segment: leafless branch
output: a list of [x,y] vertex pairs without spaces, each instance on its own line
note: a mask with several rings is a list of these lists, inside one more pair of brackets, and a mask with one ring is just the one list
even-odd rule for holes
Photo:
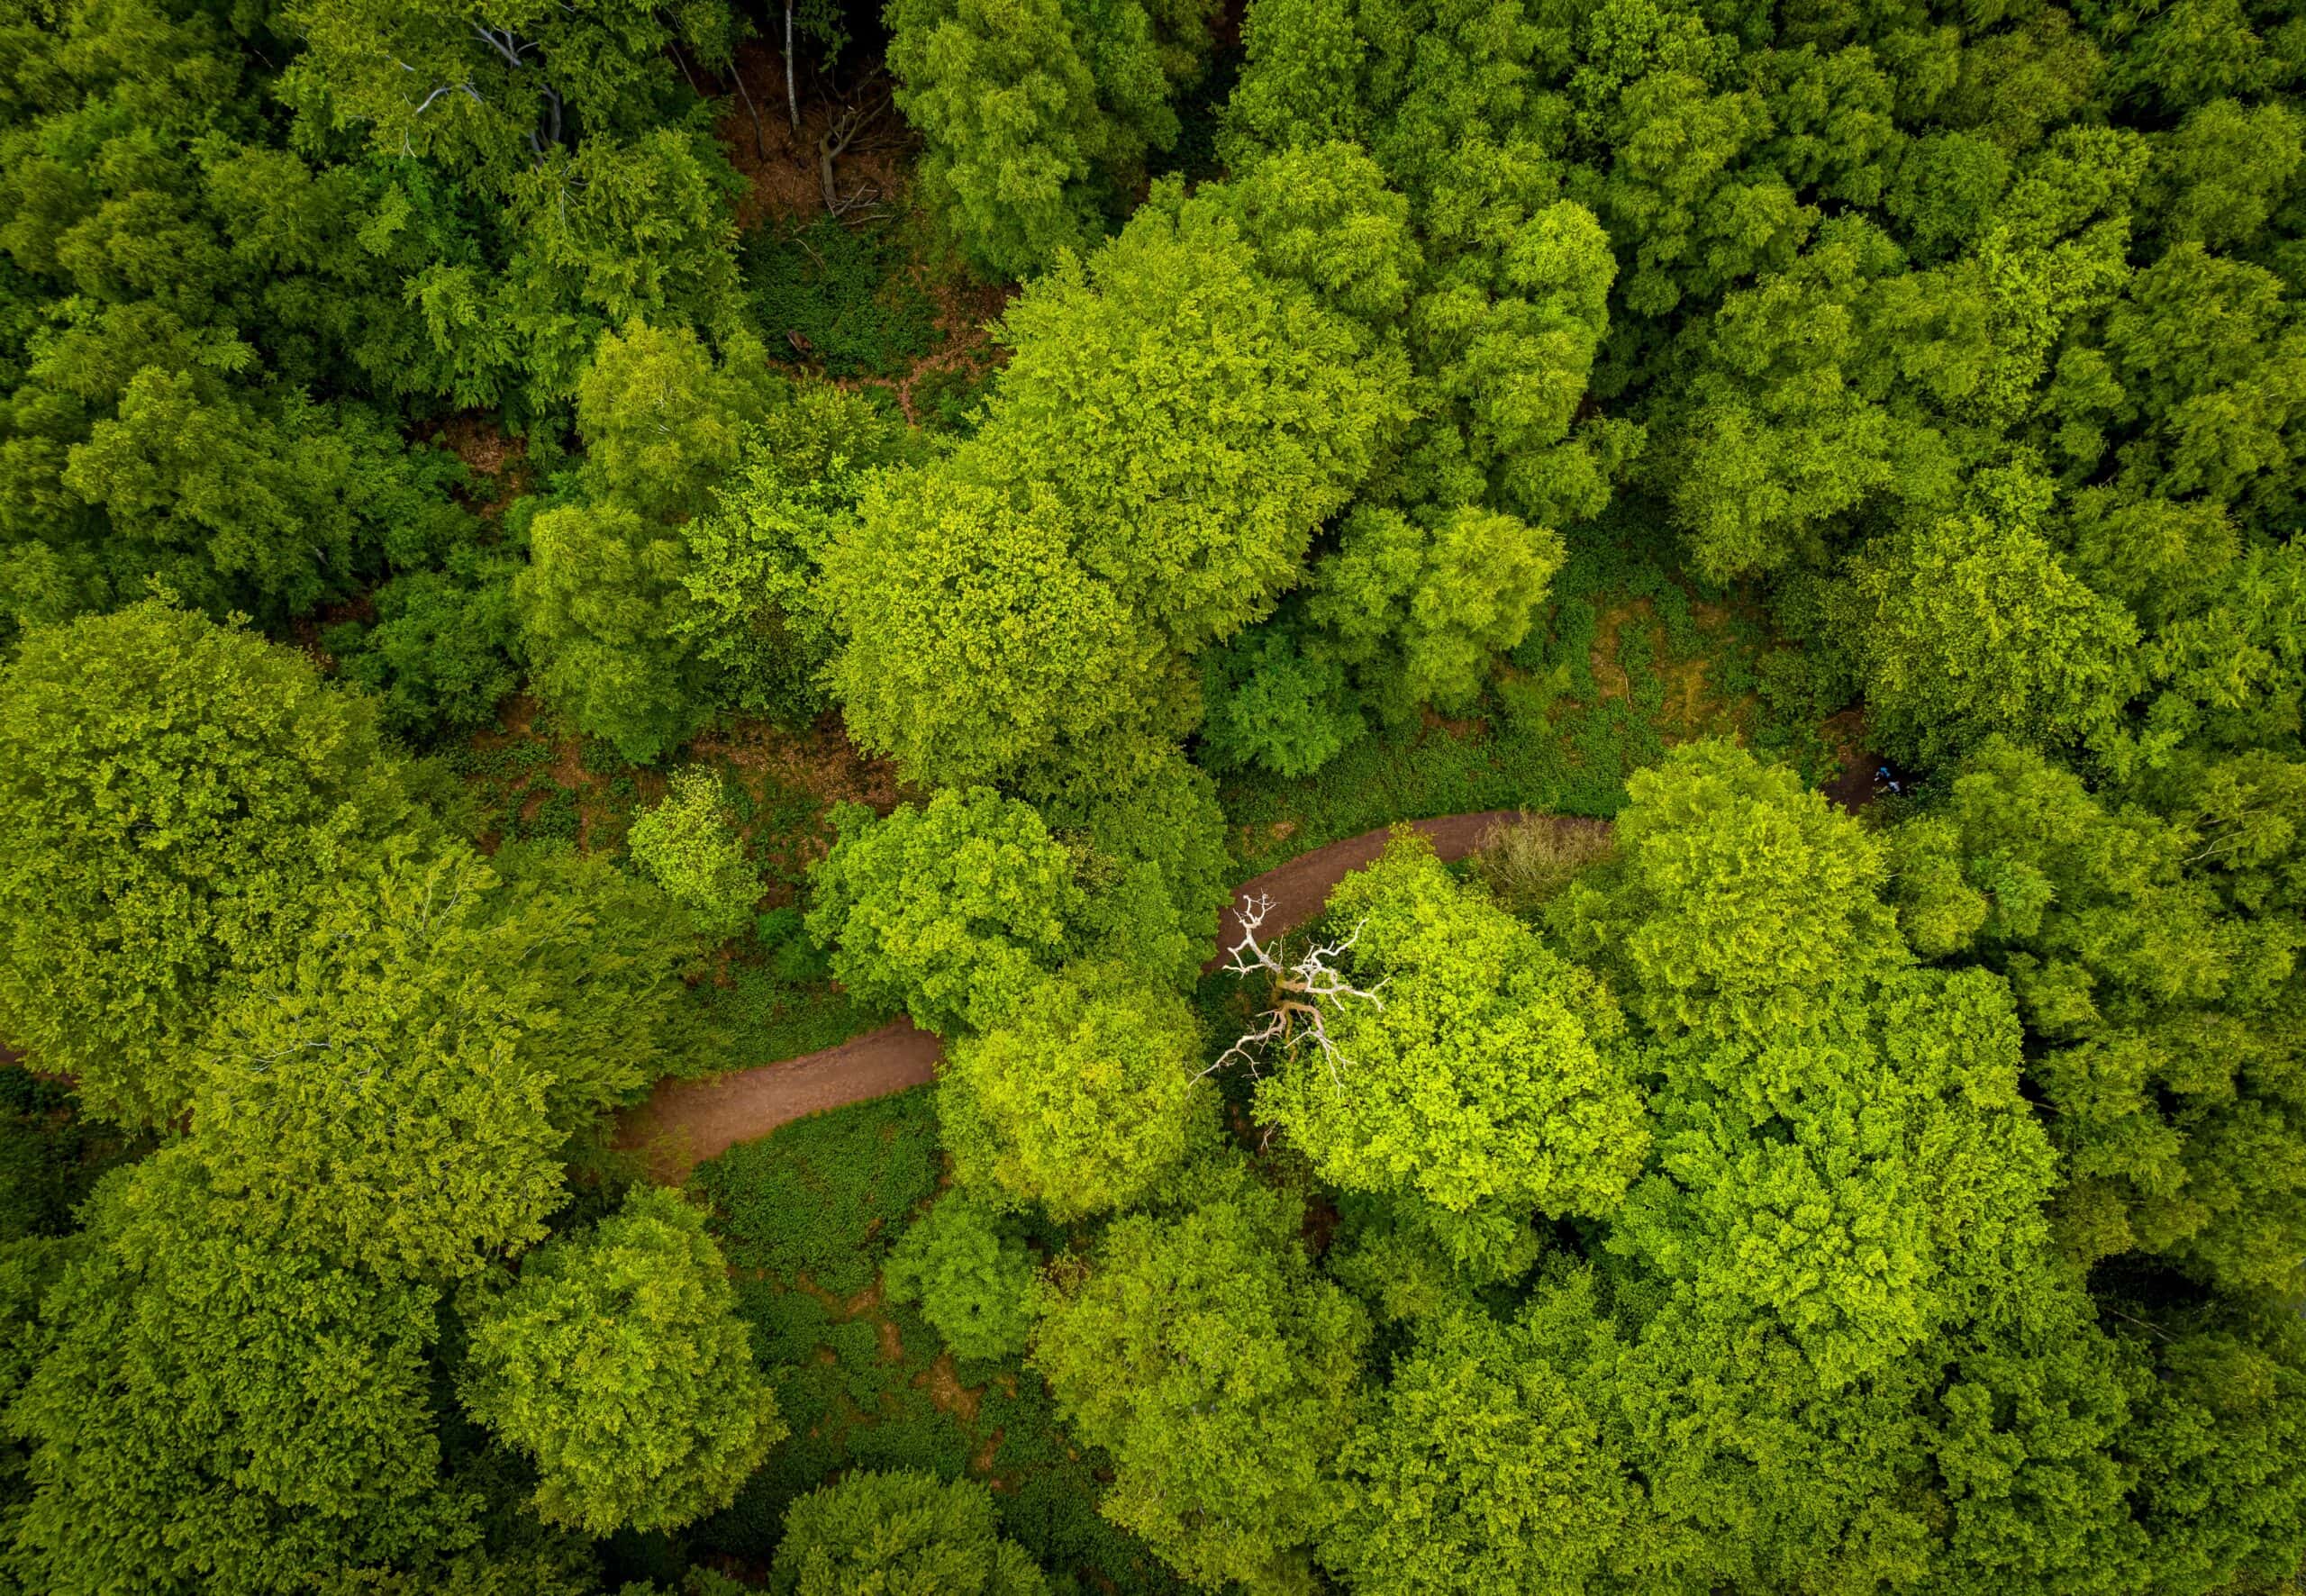
[[1348,1062],[1326,1029],[1329,1017],[1343,1011],[1348,1000],[1367,1002],[1383,1010],[1382,982],[1367,990],[1356,986],[1337,962],[1355,946],[1362,928],[1359,924],[1343,939],[1317,946],[1294,961],[1286,958],[1277,941],[1269,947],[1259,936],[1273,907],[1270,896],[1243,897],[1238,915],[1242,933],[1223,969],[1245,976],[1263,975],[1271,980],[1275,1001],[1256,1027],[1239,1038],[1203,1073],[1212,1073],[1239,1057],[1256,1075],[1257,1056],[1271,1046],[1290,1049],[1308,1041],[1320,1051],[1335,1084],[1343,1085],[1338,1066]]

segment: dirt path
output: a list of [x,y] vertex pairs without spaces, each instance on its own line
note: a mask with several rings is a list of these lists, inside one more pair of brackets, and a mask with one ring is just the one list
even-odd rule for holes
[[[678,1182],[698,1163],[811,1113],[932,1082],[941,1052],[941,1040],[903,1019],[830,1049],[706,1080],[667,1080],[642,1103],[624,1115],[613,1145],[642,1152],[658,1179]],[[1266,923],[1267,933],[1296,928],[1319,916],[1331,890],[1350,872],[1374,862],[1387,844],[1390,830],[1382,828],[1315,849],[1242,884],[1221,926],[1221,946],[1230,948],[1238,939],[1239,897],[1263,895],[1272,901]],[[1411,822],[1432,840],[1445,861],[1465,858],[1493,827],[1519,818],[1513,811],[1492,811]],[[1209,971],[1222,962],[1221,954],[1203,967]]]

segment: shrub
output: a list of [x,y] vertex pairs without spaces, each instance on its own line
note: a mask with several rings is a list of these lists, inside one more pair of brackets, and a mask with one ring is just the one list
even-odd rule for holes
[[964,1193],[949,1194],[909,1228],[890,1256],[882,1278],[889,1300],[901,1303],[920,1302],[922,1314],[958,1356],[977,1359],[1010,1358],[1023,1351],[1030,1327],[1030,1295],[1033,1271],[1029,1254],[1020,1240],[1003,1235],[993,1211]]
[[723,936],[735,935],[744,925],[760,894],[758,875],[746,857],[743,840],[735,829],[720,778],[707,771],[690,769],[675,774],[667,798],[634,822],[627,840],[635,865],[671,897],[693,911],[701,929]]

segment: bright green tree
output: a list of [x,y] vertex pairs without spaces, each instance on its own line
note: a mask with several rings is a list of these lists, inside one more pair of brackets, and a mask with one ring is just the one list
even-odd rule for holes
[[675,901],[689,910],[703,930],[724,937],[748,924],[761,891],[759,871],[747,859],[744,840],[736,829],[721,777],[710,771],[690,768],[676,773],[663,799],[634,821],[626,841],[635,866]]
[[651,519],[674,520],[704,508],[714,485],[738,465],[749,426],[758,423],[778,395],[779,381],[767,371],[765,353],[749,340],[734,346],[718,364],[692,331],[631,323],[601,339],[576,392],[576,422],[586,450],[586,475],[598,497],[631,506]]
[[921,1029],[945,1033],[994,1025],[1046,970],[1062,962],[1085,897],[1074,879],[1072,856],[1048,830],[1032,807],[983,787],[940,792],[924,809],[904,804],[880,820],[858,804],[835,810],[836,843],[811,871],[810,934],[832,951],[835,977],[866,1002],[903,1005]]
[[1584,1591],[1609,1565],[1631,1504],[1622,1468],[1578,1393],[1532,1347],[1527,1328],[1503,1326],[1477,1312],[1448,1315],[1421,1333],[1410,1355],[1397,1361],[1370,1418],[1354,1432],[1337,1462],[1346,1505],[1320,1544],[1320,1561],[1355,1591],[1403,1596],[1506,1590],[1564,1593]]
[[1987,971],[1900,973],[1873,989],[1838,980],[1815,999],[1807,1017],[1748,1043],[1667,1045],[1649,1061],[1658,1075],[1658,1170],[1634,1189],[1611,1242],[1681,1283],[1699,1314],[1728,1321],[1775,1318],[1824,1384],[1836,1387],[1889,1365],[1938,1329],[1985,1310],[2002,1280],[2039,1253],[2047,1236],[2041,1208],[2053,1188],[2056,1165],[2049,1141],[2019,1091],[2020,1036],[2008,984]]
[[1630,804],[1616,822],[1617,859],[1572,884],[1548,911],[1573,952],[1623,972],[1630,1008],[1655,1030],[1762,1036],[1808,1011],[1823,985],[1896,967],[1908,957],[1893,913],[1878,896],[1887,870],[1881,845],[1783,766],[1767,766],[1734,744],[1705,740],[1676,748],[1662,766],[1637,773],[1627,784]]
[[604,738],[636,764],[654,761],[695,733],[708,715],[706,671],[677,633],[686,603],[683,545],[670,530],[653,526],[633,509],[622,504],[561,503],[538,512],[530,525],[531,563],[514,580],[513,594],[539,696],[586,734]]
[[1075,0],[894,0],[887,9],[890,68],[900,82],[896,103],[929,146],[920,171],[929,202],[978,268],[1011,278],[1052,264],[1061,249],[1086,249],[1098,237],[1101,208],[1139,180],[1147,154],[1175,144],[1179,123],[1168,103],[1174,80],[1197,77],[1207,45],[1206,6],[1198,0],[1089,5]]
[[1117,1477],[1100,1510],[1140,1537],[1190,1581],[1214,1585],[1230,1578],[1255,1592],[1303,1590],[1308,1577],[1304,1547],[1333,1520],[1340,1503],[1324,1474],[1351,1427],[1351,1396],[1368,1327],[1361,1310],[1334,1286],[1312,1275],[1298,1240],[1299,1204],[1242,1174],[1191,1211],[1171,1217],[1132,1214],[1109,1227],[1085,1271],[1057,1274],[1031,1355],[1076,1435],[1112,1454]]
[[1257,1091],[1259,1114],[1285,1129],[1326,1181],[1348,1190],[1412,1194],[1457,1212],[1492,1203],[1600,1216],[1614,1209],[1642,1165],[1650,1138],[1625,1027],[1606,991],[1588,975],[1554,956],[1530,929],[1450,876],[1424,839],[1410,834],[1395,840],[1377,864],[1347,877],[1330,899],[1342,951],[1333,960],[1357,995],[1326,999],[1315,992],[1286,994],[1325,1010],[1318,1034],[1301,1030]]
[[2298,1237],[2306,1234],[2306,1165],[2293,1147],[2306,1111],[2292,979],[2300,908],[2285,882],[2306,807],[2306,771],[2258,755],[2205,766],[2170,793],[2183,801],[2170,817],[2093,797],[2079,778],[2039,755],[1997,740],[1985,744],[1953,778],[1939,807],[1901,828],[1897,894],[1908,920],[1944,926],[1943,951],[1968,953],[2009,974],[2032,1041],[2027,1073],[2053,1111],[2047,1122],[2065,1162],[2066,1183],[2053,1210],[2062,1243],[2084,1262],[2135,1249],[2167,1256],[2224,1290],[2286,1289],[2297,1279]]
[[958,1180],[1040,1205],[1061,1222],[1139,1202],[1185,1164],[1195,1120],[1211,1116],[1214,1097],[1201,1082],[1200,1032],[1182,998],[1150,983],[1142,971],[1113,961],[1073,964],[1025,990],[1004,1021],[980,1036],[961,1038],[952,1045],[938,1096],[940,1119]]
[[1294,579],[1317,527],[1346,504],[1405,416],[1398,355],[1377,348],[1297,283],[1268,273],[1217,195],[1186,196],[1180,185],[1165,181],[1104,249],[1036,280],[1007,311],[1003,330],[1013,350],[976,441],[964,456],[991,481],[1047,483],[1067,505],[1075,556],[1178,651],[1192,652],[1261,617]]
[[444,1483],[431,1396],[437,1293],[431,1287],[378,1283],[239,1227],[233,1207],[212,1195],[195,1148],[181,1145],[108,1178],[91,1202],[87,1238],[43,1304],[44,1351],[8,1421],[30,1447],[30,1499],[11,1525],[14,1562],[30,1589],[80,1596],[121,1590],[288,1595],[340,1571],[418,1562],[471,1543],[473,1501]]
[[2109,723],[2132,689],[2137,630],[2129,614],[2068,574],[2037,533],[1971,516],[1950,519],[1867,549],[1855,566],[1847,614],[1837,622],[1866,679],[1870,729],[1887,750],[1919,764],[1935,763],[1990,735],[2072,746]]
[[323,883],[391,830],[424,828],[399,766],[381,745],[369,703],[324,685],[303,655],[153,599],[115,614],[31,633],[0,680],[0,1031],[52,1071],[74,1076],[87,1111],[131,1125],[163,1124],[183,1111],[195,1079],[192,1048],[226,987],[282,959],[306,922]]
[[636,1184],[619,1211],[586,1232],[549,1243],[524,1258],[518,1281],[486,1303],[472,1325],[471,1352],[458,1385],[467,1410],[538,1467],[533,1506],[545,1519],[599,1536],[626,1526],[642,1530],[679,1527],[728,1504],[770,1446],[786,1432],[771,1390],[755,1367],[719,1247],[706,1231],[703,1213],[669,1189]]
[[1268,277],[1220,201],[1165,184],[1113,242],[1036,282],[1008,312],[1004,334],[1014,349],[979,433],[948,459],[866,493],[858,526],[827,557],[827,598],[845,642],[830,672],[853,735],[917,777],[947,782],[1003,781],[1048,797],[1078,797],[1143,778],[1199,707],[1187,656],[1263,616],[1295,577],[1318,525],[1347,503],[1406,414],[1400,358],[1294,281]]
[[1165,665],[1158,637],[1070,552],[1066,511],[1050,485],[1037,483],[1012,494],[967,479],[951,465],[931,467],[868,485],[860,498],[858,523],[839,537],[824,557],[824,597],[842,642],[826,674],[853,739],[894,760],[910,779],[959,784],[1004,781],[1087,792],[1143,776],[1191,722],[1192,683],[1181,668]]
[[958,1356],[977,1359],[1011,1359],[1024,1351],[1030,1329],[1033,1264],[1021,1241],[1003,1233],[994,1211],[958,1191],[940,1198],[927,1214],[912,1222],[893,1249],[881,1274],[884,1289],[893,1302],[920,1302],[922,1315]]
[[1495,656],[1519,644],[1564,557],[1560,538],[1503,512],[1466,505],[1426,526],[1394,510],[1364,504],[1347,518],[1339,551],[1317,563],[1307,614],[1325,630],[1320,651],[1353,667],[1361,693],[1389,721],[1405,723],[1425,704],[1453,712],[1469,709],[1483,689]]
[[649,890],[585,874],[538,892],[506,886],[484,861],[458,848],[427,859],[397,853],[363,866],[331,893],[295,948],[222,1010],[203,1045],[192,1120],[212,1181],[287,1245],[388,1279],[458,1277],[513,1256],[545,1238],[545,1219],[567,1200],[562,1170],[570,1135],[656,1073],[691,943]]
[[687,556],[682,580],[691,604],[675,624],[704,660],[720,672],[717,694],[739,709],[800,721],[826,707],[821,673],[836,646],[819,582],[825,553],[851,520],[869,472],[917,459],[925,451],[917,435],[858,396],[825,382],[800,385],[749,432],[737,468],[713,491],[713,509],[685,522],[680,533]]
[[781,1596],[1043,1596],[1047,1581],[1021,1547],[998,1535],[992,1499],[985,1487],[973,1480],[943,1481],[925,1473],[858,1471],[801,1498],[787,1511],[785,1532],[770,1570],[770,1590]]

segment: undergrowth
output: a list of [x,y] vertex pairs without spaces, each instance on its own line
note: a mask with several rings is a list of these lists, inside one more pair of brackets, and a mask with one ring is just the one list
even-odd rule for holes
[[891,1242],[937,1191],[940,1171],[933,1089],[923,1088],[806,1118],[698,1167],[694,1188],[709,1199],[762,1366],[769,1372],[791,1431],[731,1504],[685,1536],[686,1555],[759,1566],[770,1560],[792,1501],[851,1468],[923,1469],[947,1478],[976,1477],[990,1485],[1002,1528],[1059,1578],[1057,1587],[1148,1596],[1182,1590],[1144,1547],[1096,1513],[1103,1455],[1074,1446],[1062,1433],[1040,1379],[1020,1364],[958,1364],[914,1308],[886,1303],[876,1280]]
[[1497,672],[1476,711],[1461,721],[1439,721],[1360,739],[1319,772],[1302,779],[1236,778],[1221,787],[1236,863],[1246,875],[1328,843],[1403,820],[1495,809],[1611,817],[1625,803],[1625,778],[1660,759],[1673,743],[1707,736],[1730,736],[1794,766],[1814,785],[1834,775],[1834,757],[1816,728],[1822,712],[1794,651],[1775,645],[1752,607],[1722,594],[1696,594],[1643,546],[1632,505],[1571,536],[1569,556],[1524,640]]
[[831,216],[822,216],[806,228],[783,231],[763,229],[749,236],[742,249],[741,271],[747,295],[770,354],[784,360],[818,366],[833,377],[896,377],[934,349],[939,340],[935,305],[919,281],[912,258],[894,228],[885,223],[850,228]]

